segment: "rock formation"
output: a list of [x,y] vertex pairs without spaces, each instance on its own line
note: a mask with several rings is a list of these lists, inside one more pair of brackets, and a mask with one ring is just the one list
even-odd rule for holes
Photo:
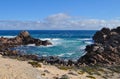
[[7,38],[1,37],[0,40],[0,51],[1,53],[0,54],[5,55],[17,55],[17,51],[9,49],[11,48],[22,45],[35,44],[37,46],[44,45],[44,46],[53,44],[47,40],[43,41],[42,40],[31,37],[29,33],[26,31],[22,31],[19,35],[14,38]]
[[93,35],[94,44],[93,44],[86,46],[85,52],[86,51],[87,52],[84,56],[79,59],[78,62],[79,64],[92,65],[98,64],[103,65],[107,65],[105,64],[112,65],[117,65],[119,64],[120,66],[120,27],[118,27],[114,29],[104,28],[100,29],[102,30],[96,32],[94,36]]

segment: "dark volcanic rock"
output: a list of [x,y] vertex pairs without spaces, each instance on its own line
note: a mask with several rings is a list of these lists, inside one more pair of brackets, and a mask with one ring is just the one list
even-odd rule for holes
[[108,28],[104,28],[99,31],[97,31],[93,37],[94,42],[95,43],[87,46],[86,47],[85,51],[87,52],[86,55],[85,55],[78,60],[78,63],[81,64],[91,65],[100,64],[110,64],[108,65],[117,64],[115,65],[119,64],[120,66],[120,27],[115,28],[117,29],[111,29],[111,30]]

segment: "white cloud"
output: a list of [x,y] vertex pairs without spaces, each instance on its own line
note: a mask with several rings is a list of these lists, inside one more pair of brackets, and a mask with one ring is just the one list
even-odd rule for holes
[[58,14],[51,15],[47,17],[42,21],[20,21],[0,20],[0,29],[3,30],[87,30],[91,29],[89,30],[101,29],[103,27],[107,27],[111,28],[115,27],[120,26],[120,20],[118,19],[107,20],[95,19],[92,18],[90,19],[73,16],[67,15],[69,14],[60,13]]

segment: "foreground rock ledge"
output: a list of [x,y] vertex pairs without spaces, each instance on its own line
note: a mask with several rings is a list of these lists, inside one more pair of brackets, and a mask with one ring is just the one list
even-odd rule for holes
[[31,36],[28,31],[21,31],[23,32],[19,32],[21,33],[14,38],[7,38],[1,37],[0,40],[0,54],[5,55],[17,55],[18,52],[14,50],[10,50],[10,48],[11,48],[22,45],[35,44],[36,46],[45,45],[43,46],[52,45],[52,43],[47,40],[43,41],[42,40],[31,37]]
[[93,44],[86,46],[86,49],[85,49],[87,53],[85,54],[87,55],[85,55],[78,60],[79,65],[80,64],[89,65],[101,64],[99,65],[120,65],[120,27],[118,27],[114,29],[104,28],[100,29],[102,30],[96,32],[94,36],[93,35],[94,44]]

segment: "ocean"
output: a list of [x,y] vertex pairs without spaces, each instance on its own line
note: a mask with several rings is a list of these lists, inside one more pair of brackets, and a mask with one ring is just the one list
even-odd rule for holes
[[[21,51],[22,53],[27,54],[34,54],[40,56],[59,56],[60,58],[67,59],[71,59],[75,60],[79,58],[85,54],[84,48],[85,50],[86,45],[92,44],[93,43],[92,36],[95,34],[96,30],[28,30],[32,37],[41,39],[42,40],[47,40],[51,41],[53,45],[43,46],[36,46],[33,44],[32,44],[25,46],[20,46],[15,48],[15,50]],[[3,37],[12,38],[19,34],[22,31],[20,30],[1,30],[0,33],[0,37],[3,36]]]

